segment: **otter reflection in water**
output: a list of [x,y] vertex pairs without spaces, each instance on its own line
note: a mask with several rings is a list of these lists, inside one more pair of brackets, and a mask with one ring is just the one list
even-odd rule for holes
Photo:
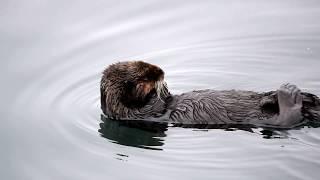
[[225,91],[207,90],[201,90],[184,93],[180,95],[171,95],[164,80],[164,73],[162,69],[154,65],[140,61],[131,61],[129,62],[121,62],[113,64],[106,68],[101,79],[101,107],[104,114],[111,119],[128,121],[129,120],[136,121],[169,123],[175,125],[181,125],[186,127],[195,126],[206,127],[211,125],[224,127],[231,125],[263,127],[290,128],[307,123],[316,123],[320,121],[320,101],[318,97],[309,93],[301,92],[295,85],[287,84],[283,85],[276,91],[260,93],[249,91],[223,90]]
[[[139,126],[139,123],[130,123],[128,127],[128,122],[122,121],[114,121],[109,119],[102,115],[101,117],[102,123],[100,123],[100,129],[98,130],[101,134],[102,137],[106,138],[115,143],[127,146],[136,147],[147,149],[156,150],[162,150],[161,146],[163,146],[164,142],[166,128],[162,125],[157,124],[152,126]],[[130,128],[135,124],[137,128]]]

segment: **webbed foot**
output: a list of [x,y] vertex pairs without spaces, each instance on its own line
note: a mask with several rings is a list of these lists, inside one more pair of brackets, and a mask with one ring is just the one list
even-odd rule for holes
[[278,125],[294,125],[294,124],[299,122],[302,118],[301,110],[302,108],[302,97],[300,89],[296,86],[291,84],[285,84],[280,87],[277,92],[279,107],[279,116],[277,122]]
[[289,84],[285,84],[280,87],[281,88],[277,91],[279,107],[280,109],[280,115],[281,113],[281,112],[285,112],[294,110],[298,109],[301,110],[302,106],[302,97],[300,89],[295,85]]

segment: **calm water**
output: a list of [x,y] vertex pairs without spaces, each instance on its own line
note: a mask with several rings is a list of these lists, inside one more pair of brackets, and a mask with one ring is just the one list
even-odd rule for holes
[[149,0],[133,1],[112,1],[108,0],[84,1],[73,1],[5,0],[0,2],[0,79],[1,83],[0,98],[1,125],[0,136],[0,169],[1,179],[36,180],[53,180],[138,179],[154,180],[173,179],[291,179],[319,179],[320,171],[320,128],[311,128],[305,127],[299,130],[281,131],[271,134],[260,129],[255,129],[251,132],[239,130],[230,131],[210,129],[204,130],[177,128],[170,127],[165,133],[153,133],[121,126],[115,122],[102,123],[100,116],[99,91],[99,81],[103,67],[120,60],[141,59],[158,65],[164,69],[169,87],[174,94],[196,89],[239,89],[261,91],[276,90],[283,82],[290,82],[298,85],[303,90],[320,95],[320,1],[313,0],[223,1],[216,0],[206,1],[153,1]]

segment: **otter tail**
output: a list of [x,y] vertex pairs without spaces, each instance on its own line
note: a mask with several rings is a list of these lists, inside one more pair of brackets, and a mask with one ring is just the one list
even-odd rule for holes
[[320,98],[315,95],[308,93],[304,92],[300,93],[303,95],[303,105],[302,112],[304,116],[309,122],[310,126],[315,127],[320,127]]

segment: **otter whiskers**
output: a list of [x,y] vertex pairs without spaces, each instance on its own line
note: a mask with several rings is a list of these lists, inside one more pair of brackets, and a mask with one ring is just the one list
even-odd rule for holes
[[156,81],[155,86],[156,92],[158,99],[162,101],[163,103],[165,99],[162,99],[168,96],[169,94],[167,85],[165,81],[161,80],[160,81]]

